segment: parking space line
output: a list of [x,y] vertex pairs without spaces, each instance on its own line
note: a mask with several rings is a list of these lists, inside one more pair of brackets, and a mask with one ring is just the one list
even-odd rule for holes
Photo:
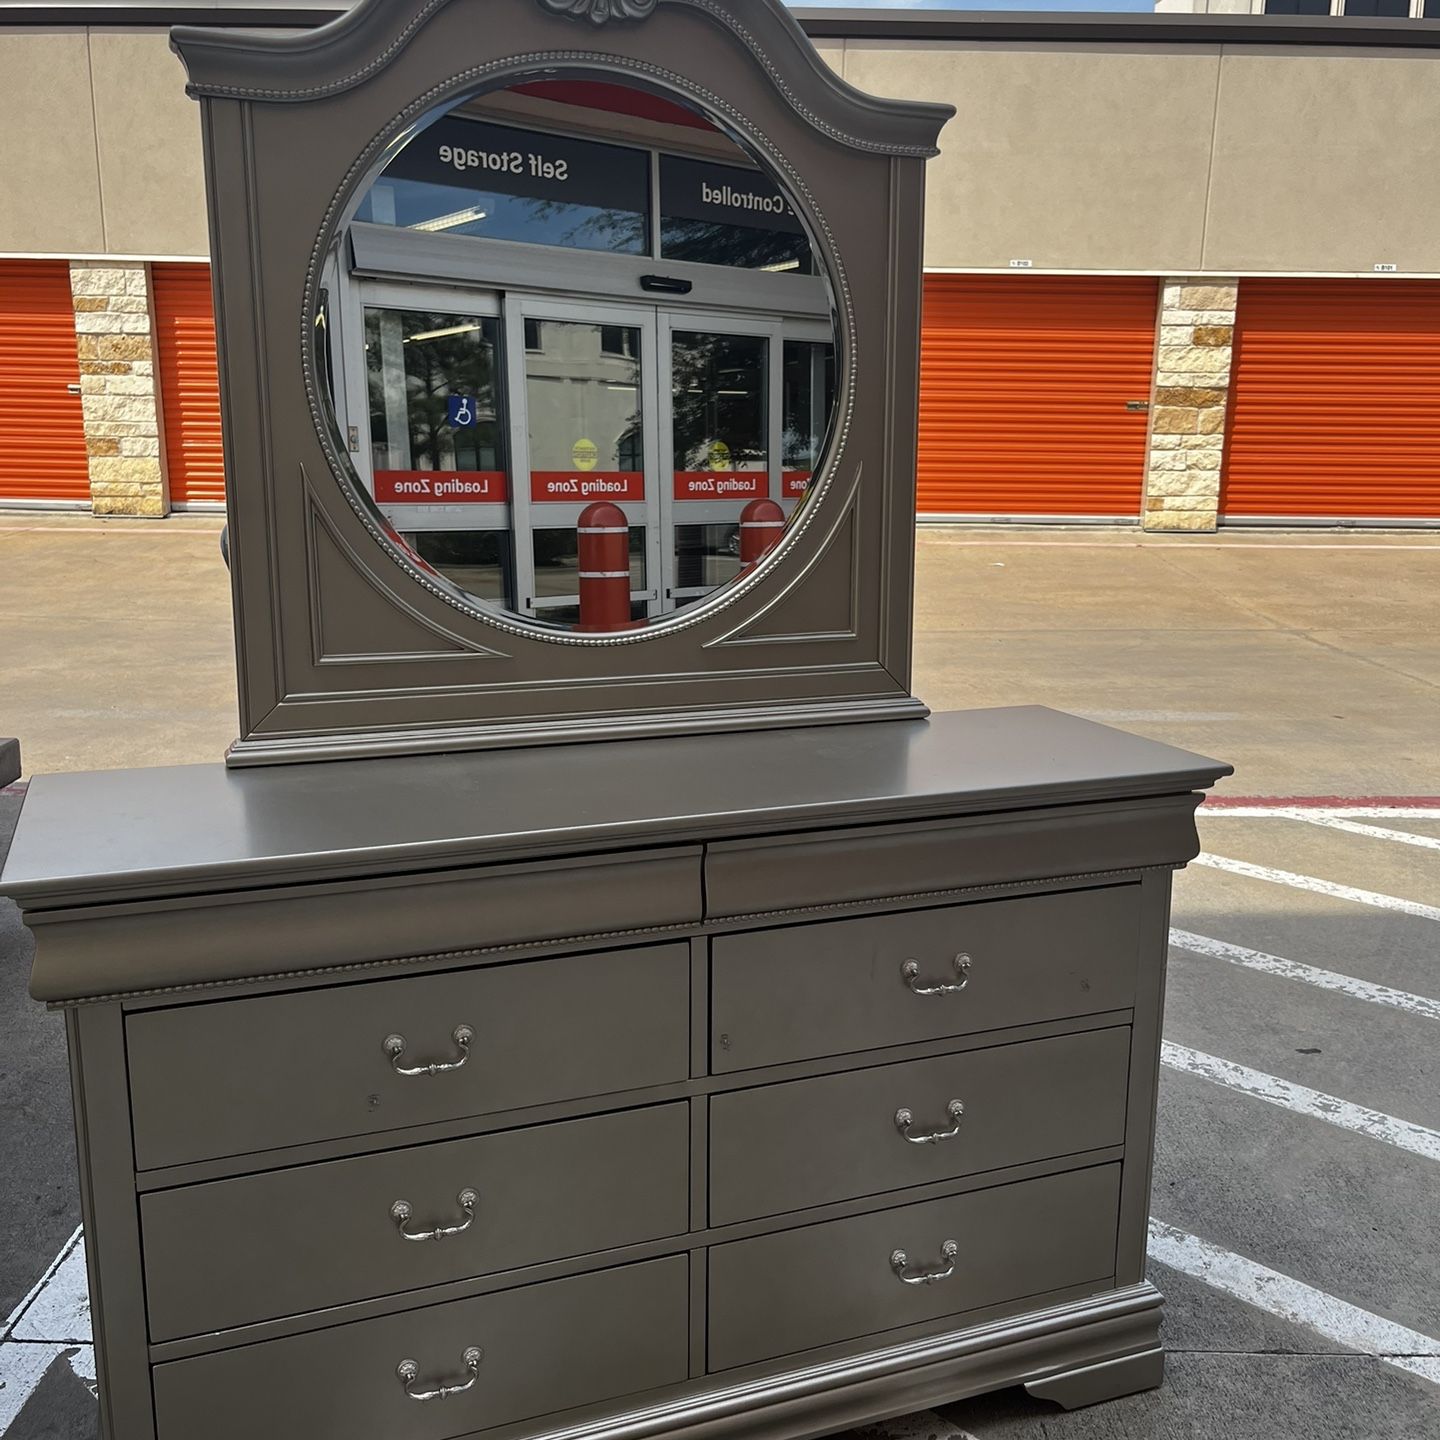
[[1199,854],[1192,863],[1222,870],[1248,877],[1310,891],[1440,922],[1440,907],[1296,873],[1207,853]]
[[1152,1217],[1149,1228],[1149,1254],[1152,1259],[1286,1321],[1302,1325],[1338,1345],[1357,1351],[1440,1386],[1440,1340],[1410,1329]]
[[1225,1059],[1163,1040],[1160,1055],[1165,1065],[1283,1108],[1404,1149],[1431,1160],[1440,1161],[1440,1133],[1427,1127],[1376,1111]]
[[1395,830],[1344,817],[1314,812],[1302,813],[1295,817],[1310,824],[1360,836],[1436,850],[1440,850],[1440,837]]
[[4,1436],[56,1360],[65,1356],[76,1376],[94,1389],[96,1374],[90,1331],[87,1289],[81,1228],[77,1228],[32,1288],[13,1309],[0,1332],[0,1437]]
[[1396,989],[1180,929],[1172,928],[1169,935],[1170,943],[1177,948],[1219,959],[1264,973],[1295,980],[1371,1003],[1383,1004],[1432,1020],[1440,1020],[1440,1000]]
[[8,1339],[12,1331],[52,1279],[81,1240],[83,1227],[78,1226],[53,1259],[42,1275],[15,1307],[0,1330],[0,1340]]

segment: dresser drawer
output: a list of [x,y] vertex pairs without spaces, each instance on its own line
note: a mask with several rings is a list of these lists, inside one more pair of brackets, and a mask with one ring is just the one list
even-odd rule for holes
[[1124,1143],[1130,1028],[1115,1027],[714,1096],[710,1110],[710,1224],[719,1225]]
[[[686,1232],[688,1225],[688,1106],[676,1103],[254,1175],[145,1195],[140,1202],[151,1339],[158,1342]],[[418,1243],[415,1235],[456,1226],[459,1232]],[[398,1201],[410,1210],[401,1231]]]
[[[873,916],[716,937],[712,950],[712,1070],[718,1073],[1126,1008],[1132,1005],[1137,966],[1139,886],[1124,885]],[[968,969],[959,970],[960,956],[968,956]]]
[[[131,1014],[127,1021],[127,1043],[137,1165],[142,1169],[362,1134],[682,1080],[688,1076],[688,946],[668,944]],[[462,1026],[472,1033],[466,1048],[454,1038]],[[399,1073],[435,1063],[438,1073]]]
[[[153,1371],[158,1440],[394,1440],[440,1440],[684,1380],[688,1369],[688,1260],[677,1255],[159,1365]],[[414,1361],[413,1392],[463,1384],[472,1378],[464,1357],[473,1348],[481,1352],[470,1389],[418,1404],[397,1372],[403,1361]]]
[[[1107,1283],[1114,1275],[1120,1165],[1113,1163],[718,1246],[709,1251],[709,1370],[720,1370],[1090,1282]],[[900,1277],[927,1271],[949,1271],[932,1283],[907,1283]]]

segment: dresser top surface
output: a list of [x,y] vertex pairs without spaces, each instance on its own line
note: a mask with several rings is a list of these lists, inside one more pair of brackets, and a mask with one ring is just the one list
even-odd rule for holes
[[189,895],[299,881],[402,873],[474,863],[617,848],[1183,792],[1209,786],[1231,766],[1041,706],[938,713],[928,719],[646,739],[456,754],[228,769],[220,764],[46,775],[30,782],[0,889],[35,908],[113,899]]

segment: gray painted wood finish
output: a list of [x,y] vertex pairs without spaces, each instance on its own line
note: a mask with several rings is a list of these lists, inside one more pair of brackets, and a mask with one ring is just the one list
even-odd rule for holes
[[[353,1134],[394,1130],[431,1121],[655,1085],[689,1076],[689,948],[675,943],[613,953],[365,983],[326,991],[235,1000],[131,1015],[126,1023],[138,1166],[142,1169]],[[403,1074],[396,1070],[432,1064],[455,1066],[437,1073]],[[462,1025],[474,1033],[467,1052],[453,1038]],[[386,1051],[392,1035],[405,1042],[398,1057]]]
[[[916,846],[900,847],[909,868],[891,867],[892,839],[935,844],[918,822],[933,818],[942,834],[959,835],[956,817],[974,817],[975,833],[991,849],[995,827],[1022,822],[1047,806],[1067,807],[1029,830],[1030,849],[1043,842],[1053,859],[1048,875],[1112,867],[1109,854],[1076,854],[1096,843],[1083,804],[1145,799],[1146,805],[1121,806],[1114,823],[1127,833],[1136,865],[1162,852],[1172,864],[1192,857],[1194,794],[1229,768],[1192,753],[1037,705],[944,713],[922,721],[572,746],[547,751],[430,756],[235,772],[216,764],[37,776],[31,782],[4,870],[4,889],[31,912],[119,900],[197,895],[332,879],[385,878],[516,858],[583,854],[686,840],[709,842],[709,914],[737,914],[762,909],[752,890],[770,866],[765,839],[833,827],[867,827],[849,835],[885,871],[886,887],[856,894],[805,875],[805,889],[834,900],[904,894],[975,880],[978,857],[965,849],[933,848],[929,868],[916,871]],[[674,881],[639,882],[629,898],[658,902]],[[906,828],[886,833],[869,828],[895,820]],[[793,873],[805,855],[789,854],[783,867]],[[822,869],[835,852],[824,851],[814,861]],[[584,902],[598,903],[598,883]]]
[[[1112,1273],[1120,1168],[1110,1165],[1058,1175],[715,1247],[710,1255],[709,1365],[715,1371],[1067,1285],[1104,1279]],[[905,1284],[891,1260],[902,1249],[908,1274],[945,1269],[944,1246],[953,1241],[958,1246],[947,1277],[928,1284]]]
[[[1007,712],[911,726],[795,731],[713,741],[751,766],[692,774],[674,764],[675,739],[605,745],[605,780],[557,797],[552,781],[582,773],[563,749],[530,755],[531,815],[523,814],[519,752],[378,762],[369,800],[391,808],[401,842],[383,844],[356,764],[292,767],[293,798],[258,771],[224,772],[214,795],[247,798],[251,846],[225,813],[177,815],[195,843],[181,856],[163,804],[130,825],[134,847],[165,865],[117,873],[104,826],[87,840],[85,814],[120,816],[129,781],[32,790],[18,842],[40,994],[85,997],[70,1012],[105,1440],[469,1437],[520,1440],[796,1440],[1015,1382],[1078,1404],[1158,1381],[1157,1295],[1141,1282],[1170,869],[1195,853],[1194,791],[1226,768],[1040,711],[1015,711],[1011,751],[996,740]],[[469,1344],[486,1351],[474,1387],[442,1401],[407,1399],[395,1367],[414,1358],[417,1383],[464,1384]],[[463,1186],[476,1189],[473,1226],[442,1240],[401,1240],[390,1207],[408,1200],[414,1230],[460,1222]],[[953,1099],[966,1107],[954,1138],[911,1145],[894,1124],[903,1105],[916,1131],[944,1128]],[[45,873],[67,823],[98,864]],[[955,1274],[907,1286],[889,1264],[938,1265],[954,1239]],[[1019,750],[1041,738],[1049,769],[1027,796]],[[826,774],[844,777],[842,800],[818,803]],[[697,812],[654,789],[669,773]],[[637,934],[602,922],[626,914],[650,923]],[[986,742],[1011,760],[977,772]],[[870,755],[872,784],[842,761]],[[474,1029],[459,1068],[453,1032]]]
[[[299,1440],[442,1440],[520,1419],[681,1381],[687,1376],[687,1263],[682,1255],[499,1293],[156,1367],[154,1380],[159,1431],[164,1440],[255,1440],[256,1434]],[[472,1389],[429,1402],[410,1399],[396,1371],[402,1360],[413,1359],[418,1366],[417,1391],[468,1379],[462,1357],[471,1346],[483,1351]]]
[[[560,6],[528,0],[365,0],[337,22],[301,36],[180,29],[172,35],[201,108],[217,319],[242,733],[229,758],[236,765],[558,743],[579,739],[890,720],[927,713],[910,691],[909,636],[924,163],[951,108],[860,95],[826,67],[780,0],[670,0],[617,7]],[[837,395],[830,439],[803,505],[768,560],[745,578],[644,629],[598,636],[548,631],[477,602],[388,540],[334,424],[313,322],[324,267],[361,192],[399,137],[450,105],[540,71],[655,89],[707,112],[780,177],[811,233],[830,287],[837,334]]]
[[[266,1173],[146,1195],[140,1202],[150,1334],[157,1341],[255,1322],[557,1259],[685,1233],[689,1230],[689,1113],[677,1103]],[[399,1201],[410,1210],[403,1236],[394,1209]],[[452,1227],[460,1232],[420,1241],[414,1235]],[[475,1197],[469,1217],[457,1198],[469,1190]]]
[[[935,1182],[1035,1160],[1104,1148],[1123,1142],[1131,1036],[1126,1026],[722,1094],[712,1100],[710,1116],[710,1220],[717,1225]],[[910,1112],[909,1135],[942,1134],[930,1142],[906,1137],[895,1118],[899,1110]],[[957,1100],[963,1109],[958,1119],[949,1110]]]
[[797,1058],[838,1054],[1125,1007],[1133,1000],[1137,959],[1138,886],[1129,885],[868,917],[716,937],[712,953],[712,1070],[725,1073]]

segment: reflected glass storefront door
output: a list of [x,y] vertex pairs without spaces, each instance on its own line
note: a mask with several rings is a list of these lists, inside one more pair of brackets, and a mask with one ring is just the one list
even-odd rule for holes
[[522,610],[540,620],[573,624],[578,617],[578,523],[587,506],[602,500],[618,505],[629,525],[632,619],[662,613],[654,550],[658,540],[656,490],[654,316],[649,307],[596,307],[513,296],[505,304],[512,340],[510,362],[516,454],[526,455],[526,483],[517,489],[517,569]]
[[669,374],[669,526],[667,597],[673,607],[692,602],[739,574],[739,519],[748,502],[772,495],[774,462],[771,385],[773,326],[758,333],[720,328],[729,322],[674,313],[665,317]]
[[498,314],[482,314],[474,297],[450,295],[439,305],[416,300],[400,305],[368,304],[363,310],[364,366],[354,379],[363,386],[369,425],[369,446],[360,458],[378,507],[418,559],[470,593],[505,604],[512,603],[513,582],[507,424],[503,409],[501,321]]
[[384,518],[421,561],[466,591],[542,622],[575,624],[579,605],[578,519],[599,499],[617,504],[630,528],[631,619],[653,618],[697,601],[740,574],[740,515],[757,498],[777,501],[787,518],[806,493],[833,399],[835,351],[815,322],[553,298],[371,285],[355,311],[363,338],[363,365],[345,361],[352,412],[369,414],[351,449]]

